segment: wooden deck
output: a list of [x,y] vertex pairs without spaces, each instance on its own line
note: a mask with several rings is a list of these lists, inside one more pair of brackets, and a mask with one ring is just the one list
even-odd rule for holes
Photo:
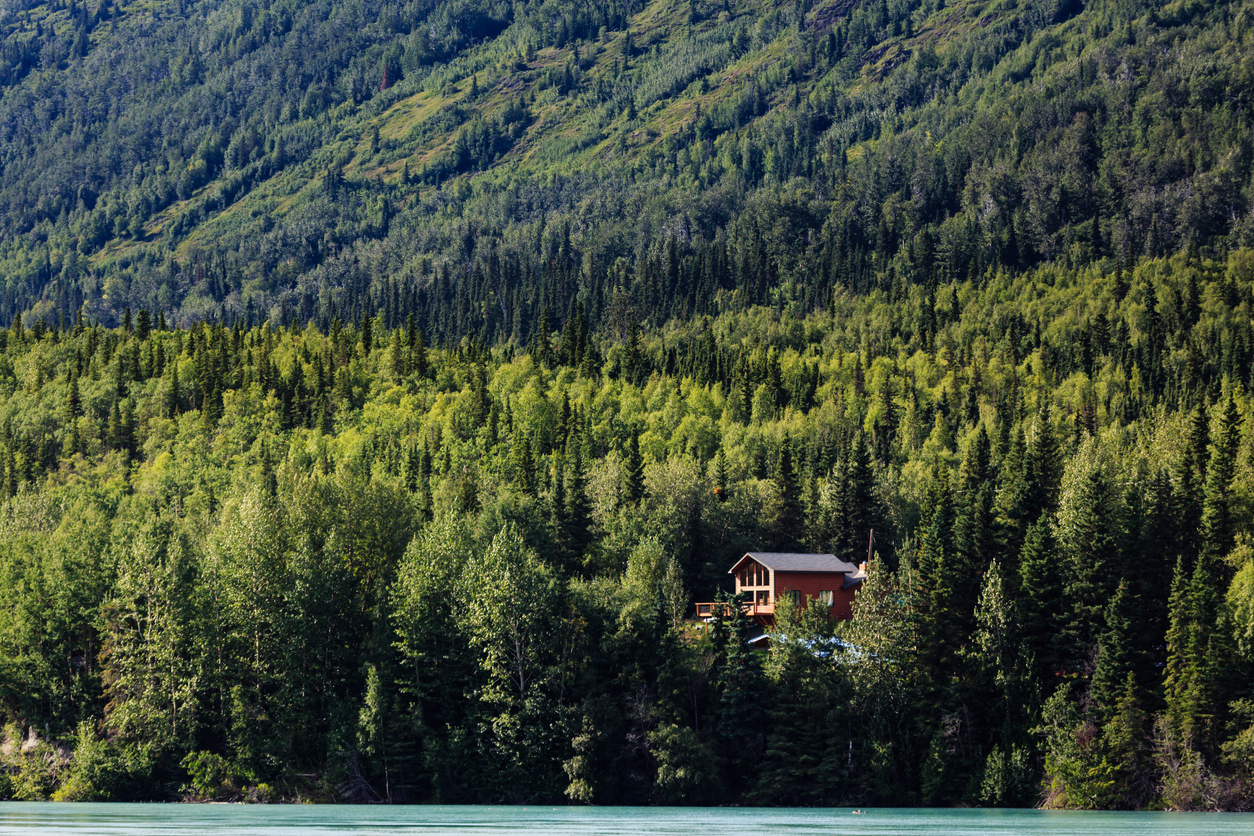
[[[774,603],[760,603],[749,601],[742,604],[742,611],[751,618],[762,616],[774,616]],[[697,602],[696,607],[697,618],[708,618],[717,616],[727,604],[720,602]]]

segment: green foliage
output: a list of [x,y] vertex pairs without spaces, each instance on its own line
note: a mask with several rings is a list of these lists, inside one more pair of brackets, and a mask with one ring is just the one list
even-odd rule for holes
[[[1244,250],[1222,263],[1182,255],[1123,264],[1123,296],[1102,267],[1001,271],[921,292],[842,294],[820,312],[754,306],[644,329],[591,326],[578,305],[519,341],[472,337],[427,348],[416,316],[373,315],[352,326],[147,325],[18,325],[0,331],[0,706],[13,725],[2,767],[9,795],[33,798],[169,798],[626,803],[1038,803],[1072,807],[1229,807],[1248,784],[1252,466],[1248,366],[1252,274]],[[779,603],[767,653],[746,647],[753,625],[732,611],[712,625],[691,623],[690,603],[726,594],[728,562],[748,550],[820,549],[869,566],[850,623],[828,624],[817,602]],[[927,339],[906,325],[926,303]],[[556,256],[566,245],[562,228],[547,231]]]
[[[545,1],[437,0],[404,8],[285,1],[222,13],[204,2],[126,7],[72,22],[65,7],[32,3],[1,23],[0,123],[14,125],[0,140],[0,260],[7,280],[0,321],[69,325],[79,316],[119,325],[131,309],[140,341],[154,321],[355,322],[378,317],[379,338],[414,318],[429,340],[450,345],[464,338],[526,345],[546,316],[560,333],[581,306],[588,330],[618,333],[765,305],[807,313],[837,307],[842,290],[881,292],[905,306],[893,322],[930,351],[959,308],[948,285],[1048,264],[1068,271],[1103,264],[1114,300],[1144,305],[1135,261],[1183,251],[1220,257],[1251,240],[1248,95],[1249,81],[1247,2],[1223,3],[1187,14],[1149,14],[1139,6],[1076,6],[1056,15],[1036,7],[854,3],[836,10],[738,0],[717,11],[687,2],[607,7]],[[1185,285],[1182,296],[1160,295],[1144,314],[1155,341],[1178,324],[1193,327],[1210,305],[1233,302]],[[813,372],[802,368],[783,378],[753,381],[744,408],[802,407],[813,397]],[[903,439],[888,409],[869,425],[881,460]],[[1088,373],[1116,331],[1099,325],[1072,358]],[[1037,346],[1022,317],[997,330],[1014,334],[1016,363]],[[1105,399],[1093,391],[1078,416],[1087,425]],[[622,357],[630,380],[643,383],[637,354]],[[928,416],[943,447],[950,416]],[[237,78],[253,78],[248,96],[238,97]],[[592,369],[602,357],[595,351],[579,354]]]
[[980,799],[983,803],[997,807],[1008,807],[1021,806],[1032,799],[1034,788],[1032,784],[1033,771],[1029,761],[1027,749],[1013,746],[1008,755],[996,744],[988,754],[979,792]]
[[52,797],[53,801],[103,801],[114,797],[120,788],[120,770],[107,742],[98,737],[90,722],[84,721],[78,727],[70,768]]
[[221,756],[209,751],[191,752],[182,760],[182,766],[186,769],[190,787],[196,797],[205,799],[234,798],[238,793],[239,789],[229,763]]
[[1090,809],[1108,807],[1115,799],[1114,792],[1116,768],[1100,750],[1096,730],[1091,723],[1085,721],[1070,698],[1068,685],[1063,684],[1043,705],[1040,725],[1035,731],[1043,737],[1046,790],[1045,803],[1049,807]]
[[656,783],[659,802],[666,805],[686,804],[699,805],[716,796],[718,776],[711,753],[693,729],[667,724],[650,733],[649,742],[652,753],[658,762]]

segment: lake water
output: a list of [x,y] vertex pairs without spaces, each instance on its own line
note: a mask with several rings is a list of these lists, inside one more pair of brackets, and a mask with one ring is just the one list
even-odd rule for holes
[[98,836],[196,836],[203,834],[242,836],[317,836],[321,834],[376,834],[398,836],[413,834],[524,834],[536,836],[710,836],[721,834],[803,834],[807,836],[1166,836],[1249,836],[1254,833],[1254,814],[1197,814],[891,809],[871,809],[859,816],[846,809],[797,810],[706,808],[640,808],[417,806],[395,807],[0,803],[0,834]]

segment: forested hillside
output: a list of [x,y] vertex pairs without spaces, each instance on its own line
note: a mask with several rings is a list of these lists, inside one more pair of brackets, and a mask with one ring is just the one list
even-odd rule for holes
[[[0,795],[18,798],[809,804],[955,804],[1236,809],[1254,799],[1254,135],[1254,4],[1232,3],[669,0],[624,3],[328,0],[0,3],[0,714]],[[853,620],[832,632],[816,610],[785,611],[769,652],[748,652],[742,618],[693,624],[691,604],[727,589],[726,569],[743,551],[809,549],[861,561],[873,529],[876,553]]]
[[751,0],[630,0],[624,3],[328,0],[117,2],[60,4],[7,4],[0,13],[4,59],[0,66],[0,325],[18,314],[71,324],[81,306],[91,321],[117,326],[126,307],[164,312],[169,322],[349,322],[382,311],[390,328],[413,312],[430,339],[526,340],[544,311],[563,324],[579,298],[596,329],[733,311],[764,303],[801,315],[825,309],[839,288],[905,290],[1046,263],[1123,265],[1193,247],[1208,255],[1254,244],[1250,216],[1254,11],[1248,2],[1105,3],[956,0],[768,3]]
[[[824,312],[800,319],[757,307],[618,341],[589,332],[581,308],[563,331],[533,333],[528,351],[464,340],[432,350],[417,325],[388,330],[379,316],[329,328],[200,324],[180,331],[142,310],[122,325],[0,330],[0,420],[4,494],[0,548],[0,697],[6,716],[3,791],[19,798],[296,798],[451,802],[1032,804],[1202,808],[1246,805],[1254,772],[1254,534],[1253,252],[1238,250],[1224,264],[1180,255],[1112,273],[1051,267],[917,289],[896,302],[885,291],[838,295]],[[860,559],[870,528],[880,533],[870,579],[840,636],[856,649],[832,648],[818,607],[781,615],[780,635],[766,654],[746,650],[744,619],[725,619],[706,633],[690,622],[692,602],[717,595],[729,564],[744,550],[816,549]]]

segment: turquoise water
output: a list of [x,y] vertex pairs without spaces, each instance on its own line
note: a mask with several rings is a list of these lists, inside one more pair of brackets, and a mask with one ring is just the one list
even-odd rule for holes
[[860,816],[847,809],[797,810],[705,808],[442,807],[287,806],[0,803],[0,834],[98,836],[193,836],[199,834],[251,836],[285,836],[329,834],[441,834],[559,836],[755,836],[759,834],[790,834],[850,836],[1169,836],[1251,836],[1254,832],[1254,814],[1077,813],[1044,811],[873,809]]

